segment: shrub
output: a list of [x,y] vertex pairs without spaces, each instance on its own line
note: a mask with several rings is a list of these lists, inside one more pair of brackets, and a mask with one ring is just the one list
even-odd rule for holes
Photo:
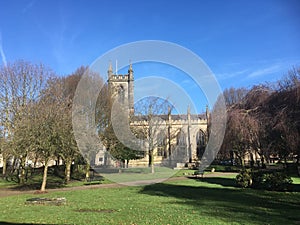
[[253,179],[253,183],[252,188],[262,189],[266,189],[264,182],[265,180],[266,171],[258,170],[260,171],[255,171],[251,173],[252,179]]
[[251,171],[248,169],[244,170],[242,170],[236,177],[236,181],[238,186],[245,188],[250,187],[252,184],[252,180]]
[[236,178],[237,184],[241,187],[249,187],[273,191],[286,191],[292,183],[292,180],[290,176],[283,172],[273,171],[265,171],[267,170],[251,172],[250,170],[243,170],[238,174]]
[[283,191],[287,190],[292,183],[292,181],[291,177],[286,174],[282,172],[273,172],[275,173],[265,174],[265,177],[264,182],[267,190],[278,191]]

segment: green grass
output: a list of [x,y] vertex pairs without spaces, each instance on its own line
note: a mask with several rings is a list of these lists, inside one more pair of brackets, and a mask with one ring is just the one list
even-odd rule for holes
[[14,182],[10,182],[5,180],[1,178],[0,179],[0,189],[3,188],[7,188],[15,186],[17,184]]
[[155,173],[151,173],[151,168],[147,167],[148,168],[136,168],[122,169],[122,173],[110,173],[100,172],[104,177],[111,181],[120,183],[125,182],[138,181],[143,180],[164,179],[168,179],[168,178],[173,176],[177,171],[174,170],[169,168],[163,167],[155,167]]
[[[14,224],[18,223],[37,224],[41,223],[46,224],[156,224],[267,224],[299,224],[300,220],[299,210],[300,192],[283,193],[285,192],[270,192],[266,191],[236,188],[234,179],[225,177],[212,177],[210,178],[181,180],[156,184],[142,187],[132,187],[95,189],[61,192],[55,192],[42,195],[23,195],[1,198],[0,211],[0,224]],[[34,197],[67,197],[67,205],[63,206],[44,206],[24,205],[25,200]]]
[[[4,179],[0,178],[0,189],[3,188],[12,188],[25,189],[36,190],[40,189],[42,181],[42,174],[34,174],[34,175],[30,177],[24,185],[19,185],[15,180],[9,179],[9,181],[8,181]],[[72,180],[67,184],[65,184],[65,180],[63,178],[56,176],[52,174],[48,174],[47,179],[47,189],[59,188],[68,187],[74,187],[86,185],[88,183],[87,182],[79,180]],[[113,182],[109,180],[104,178],[101,182],[89,182],[88,184],[93,184],[95,183],[100,184],[98,183],[105,184],[111,183]]]
[[211,171],[212,168],[216,169],[215,170],[215,172],[239,172],[240,168],[236,166],[224,165],[211,165],[204,170],[206,171]]
[[293,181],[293,184],[300,184],[300,177],[291,177]]

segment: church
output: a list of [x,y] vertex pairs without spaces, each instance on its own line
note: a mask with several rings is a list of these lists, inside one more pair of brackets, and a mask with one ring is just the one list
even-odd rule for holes
[[[176,114],[172,115],[170,111],[164,115],[157,115],[161,120],[165,121],[166,126],[162,127],[154,136],[155,144],[153,152],[154,164],[159,166],[168,164],[168,166],[175,167],[183,167],[189,164],[195,164],[201,157],[205,149],[208,138],[208,129],[207,131],[209,116],[208,106],[205,113],[201,114],[191,114],[189,108],[187,108],[187,113],[183,115]],[[129,112],[134,115],[134,72],[131,63],[129,66],[127,74],[119,74],[113,73],[112,65],[110,63],[108,70],[108,86],[110,94],[113,99],[119,99],[127,101]],[[98,166],[119,167],[119,162],[110,156],[102,144],[102,147],[95,157],[95,161],[91,164],[97,167]],[[128,167],[144,167],[148,166],[149,158],[149,154],[146,152],[140,159],[130,160]],[[143,117],[134,116],[134,120],[130,122],[130,127],[149,126],[148,121]]]

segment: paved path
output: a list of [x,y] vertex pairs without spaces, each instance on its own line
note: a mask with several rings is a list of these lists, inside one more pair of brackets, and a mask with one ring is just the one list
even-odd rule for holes
[[[190,178],[186,176],[182,177],[173,177],[166,180],[167,179],[159,179],[149,180],[135,181],[120,183],[102,184],[90,185],[86,185],[73,187],[69,187],[53,189],[47,189],[47,193],[66,191],[86,190],[88,189],[109,188],[119,188],[129,186],[139,186],[148,185],[165,181],[169,181],[184,180]],[[29,194],[33,194],[38,190],[21,190],[10,188],[1,188],[0,191],[0,198],[13,195]],[[220,177],[236,175],[238,173],[228,173],[214,172],[216,173],[212,173],[204,174],[204,178],[209,177]]]

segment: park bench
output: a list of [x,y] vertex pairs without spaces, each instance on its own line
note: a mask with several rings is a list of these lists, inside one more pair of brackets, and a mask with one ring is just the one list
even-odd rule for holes
[[87,179],[87,180],[85,184],[88,185],[95,184],[99,184],[105,179],[101,176],[92,176],[88,178]]
[[195,171],[193,175],[194,176],[197,178],[200,178],[198,177],[203,178],[204,175],[204,171]]

